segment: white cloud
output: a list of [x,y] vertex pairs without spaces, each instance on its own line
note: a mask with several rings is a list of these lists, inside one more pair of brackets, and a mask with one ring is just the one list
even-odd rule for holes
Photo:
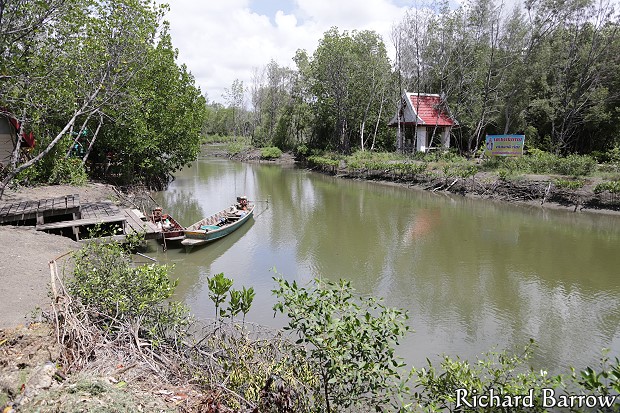
[[241,79],[246,87],[251,87],[253,68],[263,68],[271,59],[284,66],[294,67],[292,60],[297,49],[305,49],[311,54],[315,49],[324,32],[334,25],[341,30],[374,30],[381,34],[389,51],[390,45],[389,34],[393,25],[402,18],[405,8],[396,6],[389,0],[368,0],[361,2],[357,0],[297,0],[290,15],[279,9],[274,16],[261,15],[251,10],[249,0],[210,1],[198,0],[175,0],[170,3],[170,11],[165,18],[170,21],[173,44],[179,51],[179,63],[185,63],[194,76],[199,87],[208,94],[209,99],[224,103],[222,96],[225,88],[229,88],[235,79]]

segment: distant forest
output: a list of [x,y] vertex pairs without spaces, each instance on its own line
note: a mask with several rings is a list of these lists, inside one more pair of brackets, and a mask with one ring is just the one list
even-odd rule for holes
[[[427,7],[411,9],[394,26],[391,39],[383,39],[374,31],[341,31],[335,27],[326,32],[312,56],[300,49],[293,58],[297,68],[282,67],[273,61],[256,71],[250,86],[236,80],[224,95],[226,104],[207,103],[206,134],[251,136],[255,145],[294,148],[300,145],[344,152],[370,148],[385,150],[395,150],[395,131],[386,125],[395,114],[399,97],[403,91],[440,94],[460,126],[453,130],[453,138],[462,152],[472,154],[478,149],[486,134],[520,133],[526,135],[526,146],[559,154],[603,152],[620,144],[620,50],[618,14],[610,3],[579,0],[529,0],[520,8],[509,10],[493,0],[471,0],[454,11],[446,2],[435,2]],[[388,56],[384,41],[395,46],[396,56]]]

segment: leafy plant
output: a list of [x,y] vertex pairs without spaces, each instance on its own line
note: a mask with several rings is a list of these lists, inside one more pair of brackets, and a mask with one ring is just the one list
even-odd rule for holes
[[585,181],[582,179],[573,180],[565,179],[558,179],[554,181],[554,185],[559,188],[563,188],[571,190],[576,190],[581,188],[585,185]]
[[261,153],[261,158],[266,159],[275,159],[281,157],[282,153],[282,151],[277,147],[265,147],[260,149]]
[[251,307],[255,294],[253,287],[248,288],[247,290],[244,286],[241,292],[240,309],[243,314],[243,324],[245,324],[245,318]]
[[498,407],[469,406],[462,401],[470,399],[472,395],[489,395],[492,389],[498,395],[510,397],[528,395],[531,391],[534,407],[516,407],[508,411],[515,412],[542,412],[546,410],[542,407],[541,397],[543,388],[556,388],[562,384],[562,378],[558,376],[552,377],[545,371],[535,371],[526,367],[527,362],[531,357],[534,343],[532,340],[521,354],[510,355],[505,352],[498,353],[492,352],[485,354],[483,358],[471,363],[457,358],[453,359],[445,355],[439,368],[435,368],[428,360],[428,368],[414,369],[416,391],[413,395],[426,411],[435,412],[498,412]]
[[235,155],[243,151],[244,150],[248,147],[245,143],[236,141],[235,142],[231,142],[227,144],[226,150],[229,155]]
[[[600,364],[600,371],[595,370],[589,366],[580,372],[579,377],[572,368],[572,380],[588,392],[595,392],[601,395],[608,395],[615,391],[615,394],[620,393],[620,361],[616,356],[615,363],[610,363],[610,359],[607,355],[609,349],[604,349]],[[616,411],[620,410],[618,405]]]
[[229,304],[227,310],[222,312],[224,316],[230,316],[232,321],[235,319],[233,318],[241,312],[241,291],[237,290],[230,290],[229,293],[230,297],[229,300]]
[[216,319],[222,316],[222,317],[226,315],[226,312],[223,310],[219,310],[220,305],[225,301],[225,298],[233,283],[233,280],[225,277],[223,273],[218,273],[213,277],[207,278],[207,284],[210,292],[208,297],[214,302],[215,306]]
[[88,180],[88,176],[80,158],[67,158],[62,157],[56,158],[48,182],[51,184],[85,185]]
[[337,283],[316,279],[310,288],[300,287],[296,282],[290,283],[281,277],[273,277],[279,286],[273,292],[279,300],[274,306],[274,310],[287,315],[289,319],[288,329],[296,332],[299,337],[298,343],[308,344],[308,356],[315,366],[321,379],[321,390],[325,398],[326,410],[330,412],[355,405],[375,406],[379,409],[393,401],[392,397],[398,390],[396,383],[400,378],[399,368],[404,364],[395,356],[395,347],[409,328],[404,324],[408,317],[406,312],[386,307],[374,298],[367,298],[356,295],[348,282],[342,280]]
[[620,181],[610,181],[606,182],[603,182],[595,186],[594,191],[597,194],[602,192],[607,191],[611,193],[620,193]]
[[133,267],[129,255],[124,246],[115,242],[107,243],[91,242],[75,253],[74,277],[68,284],[69,292],[78,299],[87,308],[98,314],[102,322],[113,329],[116,322],[138,320],[142,330],[155,341],[164,337],[167,331],[186,325],[189,320],[187,309],[180,303],[167,301],[172,295],[177,284],[168,277],[169,267],[155,264]]

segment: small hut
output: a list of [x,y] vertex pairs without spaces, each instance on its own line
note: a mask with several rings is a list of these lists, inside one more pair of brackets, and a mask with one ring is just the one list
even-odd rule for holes
[[[20,130],[20,122],[5,111],[0,110],[0,168],[10,164],[13,151],[17,142],[17,135]],[[32,132],[26,134],[22,129],[22,139],[21,148],[30,148],[35,146],[35,139]]]
[[423,152],[439,148],[450,148],[450,130],[458,124],[451,116],[444,98],[438,94],[415,93],[405,92],[399,102],[397,114],[390,121],[389,126],[397,128],[397,150],[402,151],[413,150]]

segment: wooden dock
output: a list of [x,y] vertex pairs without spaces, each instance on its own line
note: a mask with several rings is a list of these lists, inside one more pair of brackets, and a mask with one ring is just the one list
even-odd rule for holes
[[73,237],[78,241],[87,237],[91,229],[98,225],[103,227],[115,239],[121,240],[128,235],[138,233],[143,233],[146,239],[157,239],[162,237],[160,229],[150,221],[145,221],[130,209],[121,209],[110,201],[96,203],[80,204],[79,195],[67,195],[67,196],[36,201],[25,201],[8,204],[0,205],[0,224],[9,224],[36,225],[36,230],[50,232]]
[[88,231],[97,225],[106,226],[109,232],[114,232],[114,239],[121,239],[128,235],[139,233],[144,233],[145,239],[157,239],[161,237],[161,232],[156,225],[151,222],[142,220],[130,209],[108,209],[100,205],[90,210],[87,218],[40,225],[35,226],[37,231],[62,232],[69,228],[77,241],[83,239],[88,235]]
[[44,224],[47,222],[68,219],[81,219],[80,210],[81,212],[79,194],[35,201],[23,201],[0,205],[0,224],[16,223],[23,222],[23,223],[34,222],[37,224]]

